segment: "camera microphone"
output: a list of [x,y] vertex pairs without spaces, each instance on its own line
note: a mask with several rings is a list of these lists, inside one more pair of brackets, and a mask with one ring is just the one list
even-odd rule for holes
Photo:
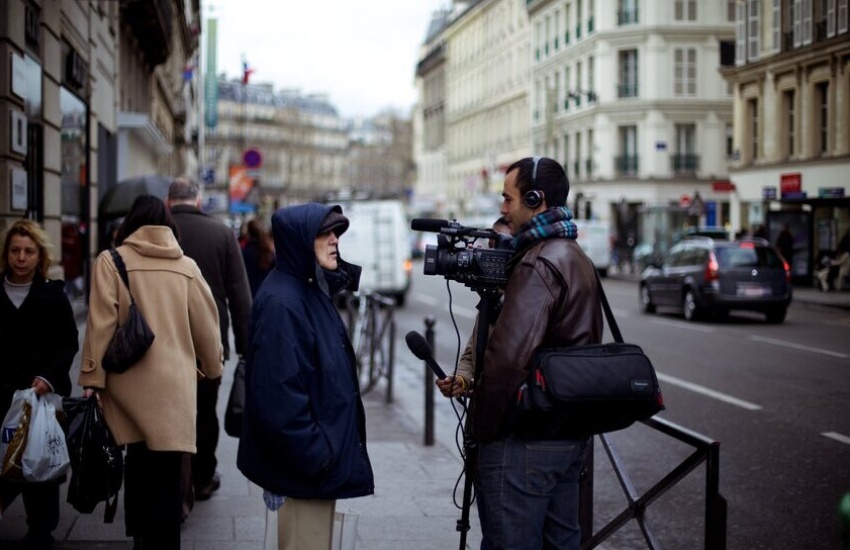
[[[446,374],[433,357],[432,349],[422,335],[415,331],[411,331],[406,334],[405,338],[407,345],[410,350],[417,358],[426,362],[427,366],[431,369],[438,379],[442,379],[446,378]],[[443,220],[425,220],[428,221],[445,221]]]
[[411,229],[415,231],[435,232],[438,233],[444,228],[450,227],[452,223],[447,220],[443,219],[416,218],[411,221]]

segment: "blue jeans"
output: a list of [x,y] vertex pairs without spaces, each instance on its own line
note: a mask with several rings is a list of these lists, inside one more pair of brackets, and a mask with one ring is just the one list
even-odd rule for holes
[[541,549],[580,550],[579,501],[579,477],[582,469],[586,440],[526,440],[509,437],[492,443],[480,445],[478,459],[479,495],[486,512],[482,529],[486,546],[489,550],[537,550]]

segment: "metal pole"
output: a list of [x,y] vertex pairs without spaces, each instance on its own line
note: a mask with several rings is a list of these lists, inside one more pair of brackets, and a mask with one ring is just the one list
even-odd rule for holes
[[[432,446],[434,443],[434,394],[435,384],[434,375],[430,368],[425,364],[424,369],[425,413],[425,423],[424,446]],[[432,350],[434,350],[434,329],[435,319],[432,315],[425,318],[426,329],[425,334],[426,340]]]

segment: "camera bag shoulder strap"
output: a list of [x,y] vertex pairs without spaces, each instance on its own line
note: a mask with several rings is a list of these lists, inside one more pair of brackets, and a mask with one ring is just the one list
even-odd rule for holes
[[121,256],[114,247],[109,249],[112,258],[115,265],[118,270],[119,274],[127,289],[130,296],[131,303],[135,305],[135,301],[132,294],[130,290],[130,285],[128,275],[125,264]]
[[613,315],[605,294],[601,279],[597,270],[591,261],[591,265],[595,274],[598,285],[600,301],[611,333],[616,343],[623,343],[624,341],[616,320]]

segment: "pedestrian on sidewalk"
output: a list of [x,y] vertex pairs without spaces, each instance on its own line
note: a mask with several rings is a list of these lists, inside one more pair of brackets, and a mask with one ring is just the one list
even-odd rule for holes
[[246,364],[246,406],[237,462],[238,468],[251,481],[263,488],[267,508],[277,510],[279,550],[330,550],[336,500],[374,494],[374,478],[366,446],[365,413],[358,386],[353,349],[346,328],[332,299],[341,289],[357,290],[361,269],[340,259],[338,241],[350,224],[340,207],[311,203],[279,209],[271,218],[276,254],[275,268],[262,283],[254,301],[251,320],[251,339]]
[[602,312],[599,306],[599,288],[593,265],[576,241],[577,229],[566,206],[569,184],[562,166],[552,158],[530,157],[515,162],[506,171],[501,212],[508,222],[516,252],[510,263],[511,271],[504,292],[502,309],[489,337],[480,376],[475,382],[471,410],[472,432],[478,444],[479,495],[486,510],[483,531],[486,546],[491,549],[529,550],[543,548],[578,550],[580,546],[578,483],[583,466],[586,439],[561,438],[559,424],[525,425],[517,421],[514,408],[518,389],[525,383],[535,351],[542,346],[567,346],[600,343],[602,336]]
[[249,282],[252,296],[255,296],[262,282],[274,266],[275,258],[274,244],[269,230],[256,218],[248,221],[245,227],[245,241],[242,247],[242,253]]
[[[0,345],[3,355],[0,371],[0,416],[5,416],[10,406],[15,391],[33,387],[39,396],[52,392],[67,397],[71,389],[70,370],[79,346],[76,322],[62,281],[48,279],[47,274],[52,261],[47,235],[36,222],[29,220],[17,220],[5,232],[3,252],[0,264],[3,275],[3,290],[0,294]],[[67,479],[63,476],[55,480],[38,483],[0,478],[0,514],[20,493],[22,497],[27,518],[28,531],[24,540],[24,547],[38,550],[51,548],[53,540],[52,533],[59,523],[59,508],[60,485]]]
[[134,550],[172,550],[180,548],[183,498],[182,474],[185,455],[196,453],[196,377],[219,378],[222,373],[222,352],[217,309],[211,292],[196,263],[183,253],[178,243],[175,226],[165,204],[157,197],[145,195],[136,199],[116,236],[116,249],[125,264],[133,299],[156,338],[141,360],[122,373],[106,372],[102,365],[102,358],[118,326],[126,320],[130,303],[130,292],[123,282],[108,249],[97,256],[92,270],[90,299],[79,381],[86,397],[96,396],[103,411],[104,418],[118,445],[126,445],[124,485],[125,528],[127,536],[134,537]]
[[[169,187],[168,204],[173,220],[179,231],[179,244],[184,253],[196,262],[213,295],[217,308],[221,339],[225,360],[230,359],[229,336],[229,320],[233,323],[235,350],[240,358],[245,354],[248,337],[248,327],[252,297],[240,247],[234,234],[226,225],[205,213],[201,209],[201,193],[197,182],[188,177],[182,176],[174,179]],[[217,402],[221,379],[200,378],[197,383],[197,452],[191,459],[191,483],[194,489],[194,500],[207,501],[220,486],[220,476],[217,472],[216,452],[220,430],[217,412]],[[190,497],[185,506],[185,516],[191,510],[192,502]]]

